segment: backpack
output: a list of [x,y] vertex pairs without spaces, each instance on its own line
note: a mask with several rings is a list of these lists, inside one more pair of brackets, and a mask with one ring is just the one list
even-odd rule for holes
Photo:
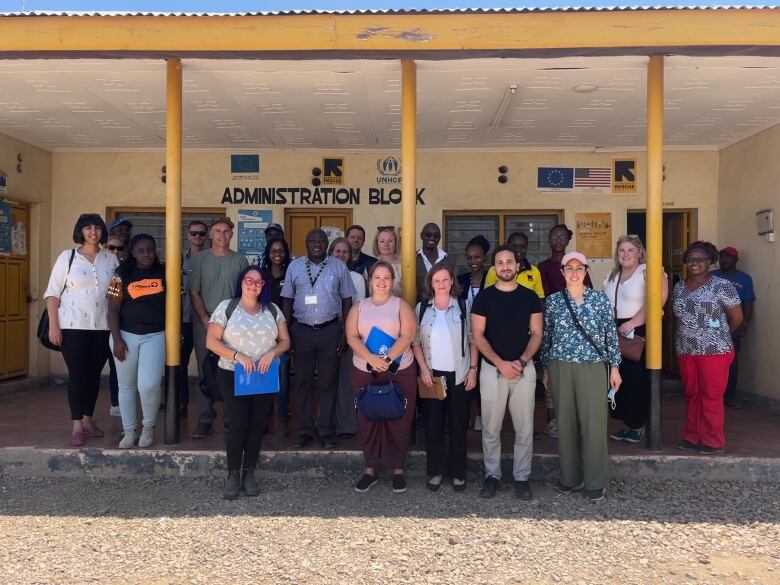
[[[458,296],[457,300],[460,311],[461,329],[461,343],[462,357],[465,357],[465,345],[466,313],[467,313],[466,309],[465,300]],[[421,325],[425,312],[432,301],[428,300],[420,303],[420,309],[418,317],[418,326]]]
[[[217,383],[217,372],[219,356],[208,349],[202,367],[204,383],[200,390],[213,401],[222,401],[223,399]],[[226,317],[225,328],[241,299],[237,297],[233,297],[230,301],[226,309]],[[276,307],[273,303],[269,303],[265,306],[269,311],[275,321],[277,317],[277,311]]]

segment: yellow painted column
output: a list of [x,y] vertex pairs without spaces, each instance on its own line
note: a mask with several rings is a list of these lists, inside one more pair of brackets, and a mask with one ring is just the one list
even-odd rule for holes
[[167,68],[166,155],[166,311],[165,336],[166,354],[166,405],[164,440],[165,444],[174,444],[179,442],[179,420],[178,416],[181,324],[181,253],[182,163],[182,64],[180,59],[167,59]]
[[416,301],[415,246],[417,237],[416,218],[416,95],[417,88],[416,64],[413,60],[405,59],[402,63],[402,135],[401,154],[402,180],[401,223],[402,227],[401,250],[402,272],[402,293],[405,300],[413,307]]
[[646,193],[647,306],[646,321],[646,364],[650,372],[651,384],[651,400],[647,434],[647,446],[652,449],[661,449],[660,423],[661,409],[660,401],[661,389],[662,346],[662,281],[664,277],[662,263],[663,237],[663,159],[664,137],[664,57],[660,55],[652,55],[649,61],[647,73],[647,150]]

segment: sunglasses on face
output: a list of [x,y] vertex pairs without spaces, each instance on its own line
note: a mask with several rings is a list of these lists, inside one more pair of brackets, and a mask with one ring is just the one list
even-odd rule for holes
[[206,231],[189,231],[189,235],[195,237],[204,237],[208,234],[207,233]]
[[125,246],[121,245],[120,246],[112,245],[111,246],[110,244],[106,246],[107,250],[111,251],[115,251],[124,252],[125,250]]

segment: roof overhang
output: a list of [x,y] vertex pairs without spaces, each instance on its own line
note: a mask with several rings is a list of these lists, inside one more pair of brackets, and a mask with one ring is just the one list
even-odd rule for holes
[[290,59],[315,58],[365,58],[376,59],[419,58],[432,59],[582,55],[591,56],[649,54],[713,55],[742,54],[773,56],[780,55],[780,8],[714,8],[529,11],[466,11],[374,13],[299,13],[232,15],[137,15],[119,14],[7,15],[1,18],[0,55],[4,58],[53,58],[96,57]]

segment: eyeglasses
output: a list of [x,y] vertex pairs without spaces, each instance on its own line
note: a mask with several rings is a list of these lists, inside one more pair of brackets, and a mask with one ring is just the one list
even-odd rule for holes
[[208,234],[207,233],[206,231],[189,231],[189,235],[195,237],[204,237]]
[[254,279],[247,277],[243,279],[243,283],[250,287],[261,287],[264,283],[264,281],[260,279]]
[[688,264],[698,264],[700,265],[705,264],[709,264],[709,261],[710,262],[708,258],[700,257],[689,257],[686,262]]
[[564,272],[571,274],[571,273],[582,274],[586,272],[587,268],[588,267],[582,266],[569,266],[567,265],[563,267]]
[[107,245],[106,248],[110,251],[117,251],[121,252],[125,251],[125,246],[121,245],[119,246],[111,245]]

